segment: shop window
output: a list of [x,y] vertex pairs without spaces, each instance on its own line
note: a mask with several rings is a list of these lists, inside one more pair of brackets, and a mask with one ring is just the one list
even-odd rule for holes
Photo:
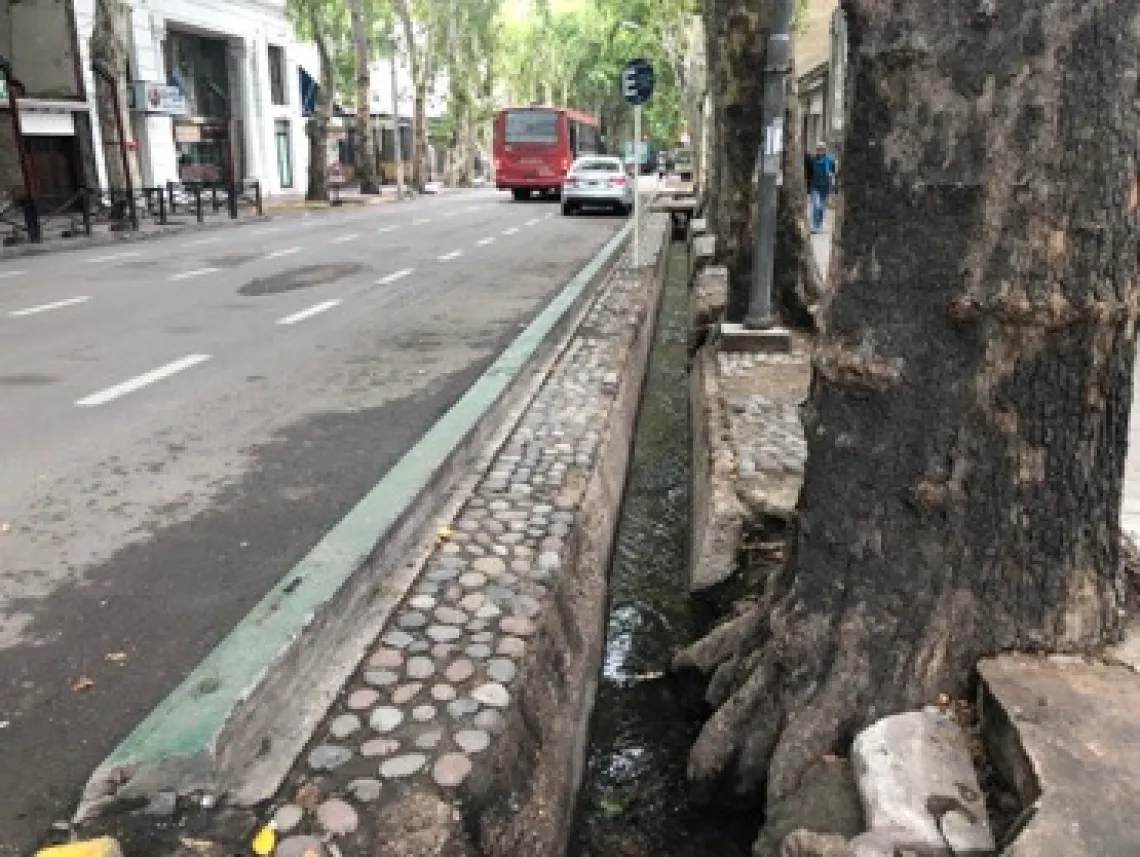
[[293,173],[290,122],[286,120],[275,120],[275,141],[280,185],[282,189],[289,189],[293,187]]

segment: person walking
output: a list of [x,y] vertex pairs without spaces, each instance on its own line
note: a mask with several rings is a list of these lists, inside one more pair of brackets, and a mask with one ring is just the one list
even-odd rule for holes
[[836,181],[836,169],[834,160],[827,152],[827,145],[823,142],[818,142],[816,148],[816,153],[811,159],[811,172],[809,177],[811,193],[812,211],[812,231],[817,234],[822,232],[830,194],[835,191]]

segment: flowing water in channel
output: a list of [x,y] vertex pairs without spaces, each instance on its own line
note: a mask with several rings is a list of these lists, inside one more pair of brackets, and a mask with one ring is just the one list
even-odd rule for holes
[[610,603],[606,648],[583,787],[567,852],[568,857],[748,857],[757,833],[759,814],[730,815],[688,803],[685,776],[686,756],[699,728],[684,689],[664,674],[674,652],[706,629],[706,619],[687,597],[687,560],[690,493],[690,448],[687,403],[686,343],[687,327],[687,262],[683,243],[671,247],[669,273],[648,372],[610,574]]

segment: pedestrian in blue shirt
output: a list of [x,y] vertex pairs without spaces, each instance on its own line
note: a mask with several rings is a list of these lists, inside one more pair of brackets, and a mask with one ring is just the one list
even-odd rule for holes
[[836,169],[834,160],[827,152],[827,147],[825,143],[819,142],[816,147],[816,153],[811,159],[811,173],[809,177],[812,203],[812,233],[820,233],[823,229],[824,220],[830,194],[834,191],[836,180]]

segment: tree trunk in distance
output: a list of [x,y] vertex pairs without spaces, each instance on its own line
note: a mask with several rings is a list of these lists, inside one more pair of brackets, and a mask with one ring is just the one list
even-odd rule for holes
[[362,0],[349,0],[349,5],[354,44],[356,81],[355,103],[356,113],[355,125],[358,144],[356,171],[361,194],[378,194],[380,190],[377,174],[377,158],[371,120],[371,83],[369,65],[371,54],[366,28]]
[[789,90],[785,123],[784,175],[778,203],[774,282],[776,302],[785,321],[791,326],[808,330],[815,329],[814,311],[822,298],[824,287],[823,277],[815,258],[807,215],[807,191],[803,165],[803,145],[798,97],[793,38],[789,52],[791,68],[788,78]]
[[[108,188],[120,191],[125,190],[127,184],[123,166],[119,125],[120,121],[123,134],[130,138],[131,126],[126,88],[127,74],[128,42],[131,9],[129,4],[120,0],[96,0],[90,50],[92,65],[113,75],[113,83],[97,72],[94,76],[96,109],[102,143]],[[141,184],[136,152],[128,150],[127,160],[134,188],[139,188]],[[116,89],[120,108],[117,116],[115,105]]]
[[314,117],[307,123],[309,146],[308,186],[305,196],[308,201],[329,201],[327,140],[332,107],[333,71],[331,58],[321,25],[316,0],[307,0],[311,27],[318,52],[320,69],[320,84]]
[[747,312],[756,228],[756,190],[753,180],[757,155],[763,140],[763,73],[767,32],[772,0],[715,0],[724,33],[717,50],[721,56],[717,59],[721,118],[718,126],[719,150],[718,166],[719,190],[716,211],[716,255],[728,269],[729,293],[726,308],[726,320],[740,322]]
[[691,751],[688,774],[700,796],[748,795],[765,786],[770,802],[792,793],[806,767],[823,753],[844,752],[856,732],[880,717],[934,702],[940,693],[962,696],[977,659],[1007,650],[1089,652],[1119,636],[1124,615],[1119,519],[1137,323],[1137,217],[1140,199],[1135,153],[1140,7],[1134,0],[1086,0],[1080,3],[848,0],[854,97],[844,163],[846,211],[833,287],[825,296],[811,390],[803,413],[809,453],[788,564],[771,578],[760,607],[719,629],[676,660],[713,675],[706,696],[716,709]]

